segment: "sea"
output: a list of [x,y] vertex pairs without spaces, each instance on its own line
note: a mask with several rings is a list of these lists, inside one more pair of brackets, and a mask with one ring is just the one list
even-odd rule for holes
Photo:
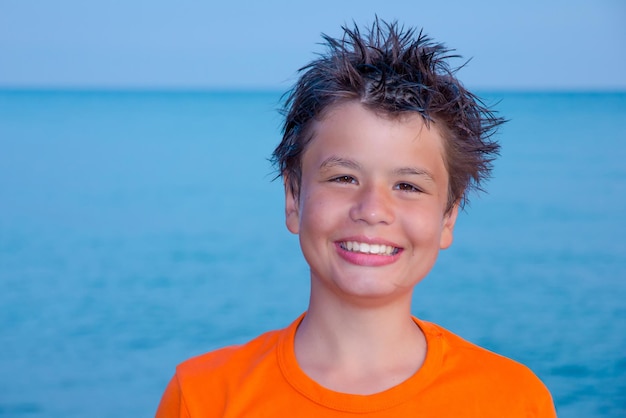
[[[153,417],[162,393],[178,362],[224,345],[242,343],[267,330],[284,327],[306,309],[308,298],[308,268],[300,253],[298,241],[284,226],[284,191],[269,158],[281,135],[281,91],[160,91],[0,90],[0,418]],[[503,148],[485,192],[473,195],[458,221],[453,247],[442,252],[431,274],[415,290],[413,314],[437,323],[471,341],[526,364],[547,384],[561,418],[626,417],[626,92],[479,92],[481,98],[509,120],[496,135]]]

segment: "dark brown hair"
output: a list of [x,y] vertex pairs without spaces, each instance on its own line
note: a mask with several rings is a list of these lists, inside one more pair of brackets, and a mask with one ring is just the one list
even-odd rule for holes
[[477,97],[465,89],[455,76],[455,72],[448,63],[449,58],[459,58],[442,44],[435,43],[421,31],[417,34],[415,29],[406,30],[396,22],[388,23],[377,19],[363,36],[356,24],[353,29],[343,27],[344,35],[340,40],[322,34],[328,51],[298,71],[301,75],[293,89],[288,92],[282,109],[285,116],[282,140],[271,156],[281,175],[286,176],[291,191],[298,197],[301,178],[301,159],[308,143],[312,138],[311,121],[322,119],[326,111],[333,106],[349,101],[357,101],[373,111],[391,116],[398,116],[411,112],[419,113],[427,124],[436,123],[444,139],[444,159],[449,176],[448,211],[458,202],[463,207],[470,189],[482,190],[482,182],[490,176],[493,161],[499,150],[499,145],[491,138],[498,125],[504,122]]

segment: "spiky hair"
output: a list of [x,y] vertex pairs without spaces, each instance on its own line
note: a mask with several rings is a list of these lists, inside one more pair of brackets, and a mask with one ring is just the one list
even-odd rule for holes
[[503,121],[476,96],[464,88],[448,61],[459,56],[442,44],[436,43],[421,31],[410,29],[406,30],[395,22],[390,23],[377,19],[363,35],[356,24],[352,29],[344,26],[342,39],[323,35],[327,51],[299,70],[301,75],[294,87],[286,95],[282,111],[285,117],[282,140],[271,157],[280,174],[286,177],[292,192],[298,197],[301,178],[301,158],[312,136],[311,125],[314,120],[320,120],[331,107],[349,101],[356,101],[375,112],[393,117],[409,113],[419,113],[427,124],[435,123],[444,139],[444,159],[449,176],[448,211],[456,202],[464,207],[471,189],[483,190],[482,183],[490,176],[493,162],[499,151],[499,146],[492,136]]

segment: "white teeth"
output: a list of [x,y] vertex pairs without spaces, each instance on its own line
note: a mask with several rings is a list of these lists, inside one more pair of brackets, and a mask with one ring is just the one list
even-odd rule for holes
[[349,251],[359,252],[368,254],[385,255],[393,255],[398,251],[395,247],[382,244],[373,244],[363,243],[352,241],[349,241],[341,243],[341,247]]

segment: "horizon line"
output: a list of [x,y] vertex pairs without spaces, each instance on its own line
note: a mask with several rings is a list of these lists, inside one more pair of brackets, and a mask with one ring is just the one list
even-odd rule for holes
[[[30,92],[103,93],[228,93],[262,93],[283,94],[290,89],[278,86],[193,86],[109,86],[87,85],[4,85],[0,84],[0,92]],[[556,94],[561,93],[594,94],[626,94],[626,86],[602,87],[513,87],[493,87],[482,86],[469,89],[473,91],[484,93],[545,93]]]

